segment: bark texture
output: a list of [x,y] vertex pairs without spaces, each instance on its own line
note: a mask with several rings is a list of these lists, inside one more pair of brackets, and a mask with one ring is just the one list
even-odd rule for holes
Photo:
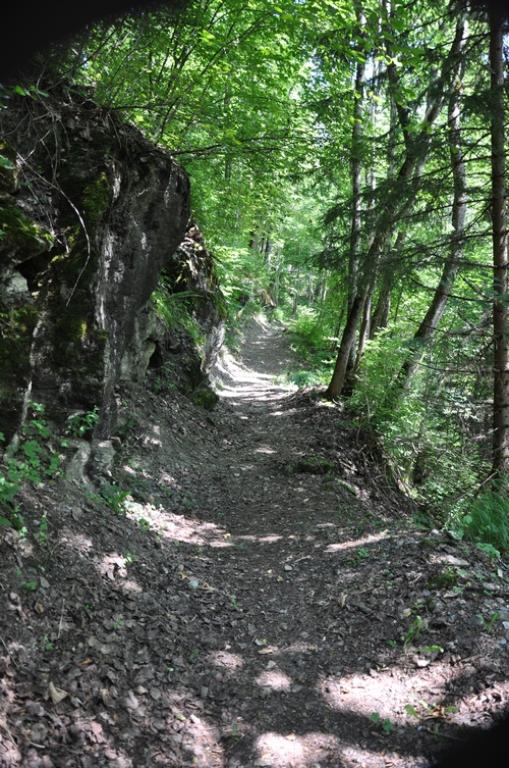
[[503,27],[503,14],[495,8],[491,8],[489,15],[490,37],[489,57],[491,73],[492,208],[492,225],[494,280],[493,325],[494,347],[493,462],[493,471],[497,481],[506,480],[509,467],[509,370],[507,296],[508,282],[507,271],[508,261],[505,144],[505,129]]

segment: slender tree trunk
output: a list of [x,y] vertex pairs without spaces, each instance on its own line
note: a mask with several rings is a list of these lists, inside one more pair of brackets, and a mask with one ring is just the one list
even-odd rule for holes
[[370,324],[370,339],[374,338],[379,330],[387,328],[390,313],[392,280],[383,279],[384,280]]
[[[450,70],[461,54],[464,42],[465,24],[462,16],[457,22],[455,36],[449,54],[444,61],[438,81],[434,85],[435,98],[427,108],[423,121],[424,127],[411,143],[407,144],[406,155],[398,174],[393,192],[389,196],[376,221],[374,235],[365,259],[362,280],[364,287],[358,291],[349,311],[332,378],[326,392],[326,398],[335,399],[341,395],[345,382],[348,361],[355,339],[357,325],[360,319],[365,302],[372,291],[376,277],[379,259],[398,219],[406,215],[413,205],[430,145],[430,129],[439,114],[443,101],[445,87],[450,76]],[[410,181],[414,182],[410,191]]]
[[[351,173],[352,195],[352,213],[349,248],[348,275],[348,305],[351,306],[357,290],[359,263],[359,252],[361,236],[361,208],[362,204],[361,191],[362,149],[362,127],[364,92],[364,82],[366,67],[366,63],[363,59],[357,63],[354,85],[354,98],[352,138]],[[357,16],[360,29],[362,34],[365,24],[365,19],[361,10],[357,7]]]
[[371,295],[365,301],[362,320],[360,326],[357,353],[354,366],[354,376],[357,374],[367,343],[370,337],[371,313]]
[[364,297],[359,291],[354,298],[348,313],[345,327],[343,332],[332,378],[326,393],[327,398],[334,399],[340,395],[345,381],[349,357],[355,340],[357,327],[364,305]]
[[417,164],[413,158],[407,156],[399,172],[396,184],[398,191],[403,187],[404,192],[393,193],[379,215],[373,239],[366,256],[364,267],[364,286],[358,290],[349,310],[332,378],[326,392],[326,397],[330,399],[336,399],[342,394],[348,371],[348,364],[355,341],[357,327],[367,300],[371,295],[376,281],[379,258],[391,234],[398,218],[404,216],[413,205],[414,196],[409,197],[407,191],[410,180],[414,178],[414,193],[418,185],[424,165],[425,157],[421,157]]
[[268,267],[272,266],[271,265],[271,261],[272,245],[270,239],[271,238],[267,235],[264,246],[264,251],[265,261]]
[[391,262],[382,267],[382,280],[375,309],[372,316],[370,326],[370,339],[374,338],[379,329],[386,328],[388,324],[391,305],[391,297],[396,275],[396,257],[399,253],[403,245],[406,234],[403,230],[399,230],[395,243],[386,256]]
[[229,182],[231,181],[232,171],[232,158],[229,154],[225,156],[224,167],[224,178],[225,182]]
[[[390,0],[382,0],[383,14],[382,32],[386,54],[391,62],[387,67],[390,110],[389,137],[387,151],[387,178],[395,177],[397,169],[397,159],[396,150],[398,134],[398,126],[402,133],[406,148],[409,149],[408,119],[408,111],[400,104],[399,80],[396,66],[393,62],[393,52],[391,36],[392,25],[394,17],[394,3]],[[378,296],[377,304],[370,322],[369,338],[373,339],[378,329],[387,327],[391,304],[391,293],[395,278],[396,268],[396,261],[393,257],[393,251],[399,253],[406,235],[401,229],[397,236],[395,245],[387,255],[387,263],[381,267],[382,280]]]
[[[370,293],[366,297],[363,309],[363,314],[360,326],[357,349],[352,368],[349,375],[349,390],[353,391],[355,381],[366,346],[367,342],[370,337],[371,311],[372,305],[372,295],[374,287],[374,282],[373,287]],[[375,204],[376,180],[373,161],[371,161],[371,166],[366,173],[366,187],[369,192],[369,201],[368,210],[370,215],[374,215]],[[375,112],[374,101],[372,101],[370,111],[370,121],[373,126],[375,120]],[[378,70],[375,66],[375,80],[378,75]]]
[[396,266],[400,264],[400,254],[403,247],[407,232],[401,229],[397,235],[396,240],[394,244],[387,255],[389,262],[383,270],[383,277],[377,302],[376,307],[371,320],[370,331],[370,339],[374,338],[378,330],[386,328],[388,325],[390,312],[392,304],[392,293],[396,280],[398,270]]
[[498,483],[506,482],[509,469],[509,374],[507,298],[508,290],[508,277],[507,273],[508,261],[506,191],[505,146],[504,62],[503,45],[503,13],[493,7],[489,13],[490,38],[489,55],[491,79],[492,207],[492,228],[494,275],[493,287],[494,291],[493,316],[494,350],[493,453],[493,472]]
[[331,351],[338,353],[338,345],[337,340],[339,337],[345,314],[347,307],[346,303],[343,302],[342,304],[340,313],[337,318],[334,335],[334,339],[331,345]]
[[452,89],[449,104],[449,137],[450,155],[454,189],[452,209],[452,221],[453,233],[449,255],[444,264],[441,276],[428,309],[413,338],[412,351],[402,367],[397,379],[397,388],[406,389],[426,348],[431,342],[444,313],[458,270],[463,248],[466,212],[467,208],[466,187],[466,175],[461,136],[460,92],[462,75],[464,67],[462,66],[457,80]]
[[[361,177],[362,169],[362,126],[364,91],[364,81],[366,69],[366,62],[362,60],[357,63],[354,82],[353,122],[351,143],[351,177],[352,195],[351,222],[348,261],[348,284],[347,309],[349,313],[357,302],[359,287],[359,270],[362,216]],[[343,381],[352,374],[355,360],[353,349],[356,335],[357,321],[355,321],[348,350],[344,363],[344,370],[341,374]],[[365,18],[360,7],[357,5],[356,9],[359,26],[362,31],[365,24]]]

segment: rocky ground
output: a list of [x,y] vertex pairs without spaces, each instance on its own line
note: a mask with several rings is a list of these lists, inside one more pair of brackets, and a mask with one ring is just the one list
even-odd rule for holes
[[[118,768],[153,766],[213,768],[373,768],[426,765],[426,759],[476,725],[487,725],[509,700],[508,664],[509,588],[507,567],[437,531],[421,531],[412,524],[413,507],[392,485],[375,449],[342,417],[341,410],[311,394],[278,384],[292,357],[284,334],[259,319],[247,329],[239,360],[225,352],[214,375],[221,401],[212,413],[197,407],[179,393],[155,394],[135,387],[124,396],[115,478],[107,503],[94,492],[63,481],[25,495],[28,536],[0,528],[1,581],[0,634],[0,766]],[[48,531],[35,538],[31,533],[43,510],[48,513]]]

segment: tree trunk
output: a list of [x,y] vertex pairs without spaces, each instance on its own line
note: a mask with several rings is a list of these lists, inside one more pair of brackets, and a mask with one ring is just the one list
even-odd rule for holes
[[348,362],[355,339],[357,326],[367,297],[371,294],[375,283],[379,259],[398,219],[406,215],[413,205],[430,145],[430,129],[439,114],[443,101],[445,87],[450,76],[451,67],[455,64],[462,52],[464,43],[465,25],[464,18],[460,17],[457,22],[455,36],[448,55],[444,61],[439,78],[434,84],[434,101],[427,107],[423,122],[423,129],[407,147],[404,160],[401,166],[392,191],[389,195],[375,222],[374,234],[363,264],[362,287],[357,290],[356,295],[349,310],[332,379],[326,392],[326,398],[335,399],[341,395],[345,382]]
[[375,309],[372,316],[370,324],[370,339],[374,338],[378,330],[387,327],[391,305],[391,294],[394,285],[396,274],[396,266],[397,262],[396,257],[399,253],[403,245],[406,233],[400,229],[396,238],[395,244],[389,251],[386,258],[391,262],[382,267],[382,280]]
[[[348,311],[347,326],[353,308],[361,298],[358,294],[358,285],[362,218],[361,176],[362,166],[361,158],[362,142],[362,117],[364,94],[364,82],[366,67],[366,62],[362,60],[357,63],[354,84],[354,94],[351,161],[351,174],[352,196],[351,223],[348,262],[348,286],[347,307]],[[355,340],[357,324],[357,318],[351,321],[351,337],[348,330],[347,339],[342,338],[342,345],[348,344],[348,349],[344,349],[345,359],[336,365],[337,370],[327,390],[327,397],[332,398],[337,397],[342,389],[345,379],[351,374],[354,364],[353,348]],[[365,18],[359,6],[356,9],[359,26],[363,30],[365,23]],[[335,395],[336,384],[332,383],[336,381],[341,381],[340,391]],[[340,345],[338,356],[342,354]]]
[[[366,63],[363,59],[357,63],[354,85],[354,95],[351,166],[352,202],[352,213],[349,248],[348,275],[349,286],[348,303],[350,307],[357,291],[359,263],[359,251],[361,235],[361,208],[362,204],[361,191],[362,147],[362,118],[364,95],[364,82],[366,67]],[[362,35],[365,25],[365,19],[361,10],[357,7],[357,18]]]
[[346,323],[341,340],[334,371],[331,381],[326,392],[326,397],[330,399],[336,399],[341,394],[346,376],[349,359],[355,339],[357,325],[361,315],[364,304],[364,296],[357,292],[349,309]]
[[491,164],[492,178],[492,228],[494,275],[493,329],[494,339],[493,460],[493,472],[498,483],[505,481],[509,470],[509,373],[507,296],[508,283],[507,270],[508,260],[506,192],[505,143],[504,66],[503,41],[503,19],[502,12],[492,7],[489,13],[490,38],[489,55],[491,74],[491,132],[492,154]]
[[392,280],[388,281],[384,280],[373,315],[370,325],[370,339],[373,339],[379,330],[387,328],[390,313],[391,301],[391,294]]
[[397,387],[403,389],[407,388],[426,348],[431,342],[444,313],[459,267],[460,259],[462,255],[465,230],[465,220],[467,207],[466,190],[466,175],[461,136],[460,89],[464,67],[462,65],[457,80],[452,89],[449,104],[449,140],[453,187],[452,219],[453,235],[449,255],[444,264],[441,276],[428,309],[413,338],[412,351],[402,367],[397,379]]
[[369,296],[366,300],[364,306],[362,319],[359,332],[359,337],[357,353],[354,366],[354,377],[357,374],[367,342],[370,337],[371,313],[371,297]]

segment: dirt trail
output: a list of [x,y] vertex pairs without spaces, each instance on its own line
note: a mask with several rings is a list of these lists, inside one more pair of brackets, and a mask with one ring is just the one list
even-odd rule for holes
[[[125,406],[141,426],[123,449],[122,483],[132,480],[127,518],[108,517],[92,504],[76,515],[69,515],[72,499],[62,509],[60,537],[45,568],[46,594],[13,598],[21,626],[16,653],[6,632],[4,703],[0,711],[0,766],[140,767],[145,766],[216,768],[373,768],[425,765],[427,756],[456,734],[460,725],[487,722],[486,710],[501,709],[509,697],[505,677],[507,644],[499,618],[507,603],[506,574],[465,549],[462,553],[437,532],[425,536],[406,524],[404,500],[386,486],[383,469],[371,461],[337,408],[277,382],[292,361],[286,336],[259,319],[247,329],[239,361],[226,353],[215,371],[222,402],[210,417],[175,395],[164,408],[155,396],[148,404],[140,392]],[[69,695],[56,705],[46,691],[50,681]],[[57,636],[50,649],[38,640]],[[28,556],[20,547],[12,565]]]

